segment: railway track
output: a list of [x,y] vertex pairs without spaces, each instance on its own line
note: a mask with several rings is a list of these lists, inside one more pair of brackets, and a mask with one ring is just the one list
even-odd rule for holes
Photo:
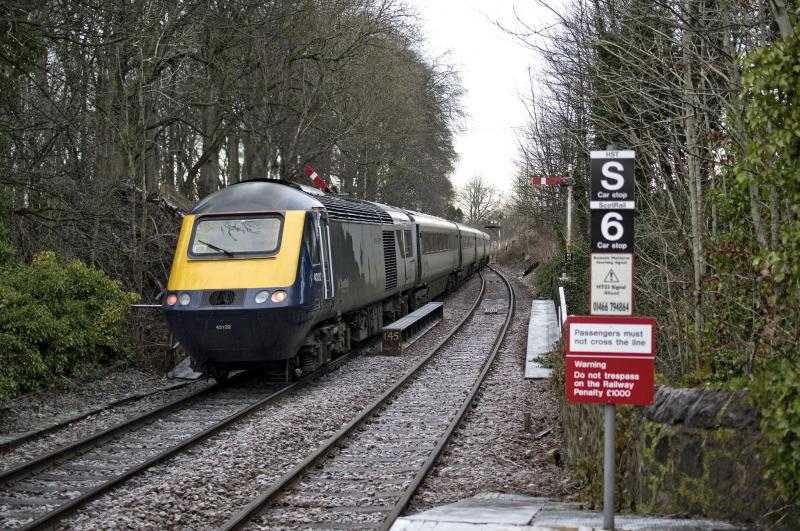
[[475,397],[501,345],[513,316],[514,296],[512,286],[497,271],[482,283],[481,294],[468,316],[405,376],[314,452],[303,460],[255,500],[225,523],[220,529],[229,530],[250,527],[281,528],[370,529],[388,529],[404,509],[420,484],[441,453]]
[[174,392],[191,385],[196,381],[185,381],[179,383],[153,389],[143,392],[134,393],[101,405],[93,405],[81,412],[70,416],[66,419],[58,420],[22,433],[11,433],[0,435],[0,452],[6,452],[23,445],[34,440],[40,439],[47,435],[60,431],[75,423],[94,415],[113,410],[164,393]]
[[91,501],[152,466],[192,447],[288,393],[315,380],[325,373],[335,369],[368,347],[368,343],[292,384],[269,382],[240,373],[225,386],[214,384],[105,430],[74,442],[35,459],[0,472],[0,529],[35,529],[51,526]]

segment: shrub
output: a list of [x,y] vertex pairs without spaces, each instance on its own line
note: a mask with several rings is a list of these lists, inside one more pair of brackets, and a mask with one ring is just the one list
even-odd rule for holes
[[77,260],[60,259],[51,251],[36,256],[30,265],[8,262],[0,266],[0,399],[8,398],[18,393],[47,386],[66,376],[79,375],[100,365],[126,358],[131,352],[124,324],[136,295],[122,291],[119,284],[100,271],[89,267]]
[[771,362],[771,370],[764,371],[755,388],[755,401],[759,407],[761,430],[771,444],[766,445],[768,458],[772,465],[767,472],[769,478],[774,480],[779,494],[789,503],[796,503],[800,490],[800,420],[800,371],[796,360],[782,359]]
[[[564,283],[565,295],[569,315],[588,315],[588,291],[589,281],[588,277],[589,245],[584,241],[579,241],[572,244],[573,262],[570,267],[568,280]],[[547,298],[551,297],[553,282],[558,279],[565,266],[563,245],[559,252],[552,256],[550,260],[542,264],[536,271],[536,284],[537,296],[541,298]]]

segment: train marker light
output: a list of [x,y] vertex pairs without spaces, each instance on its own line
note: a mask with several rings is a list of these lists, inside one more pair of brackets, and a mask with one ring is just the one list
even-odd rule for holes
[[178,301],[181,306],[185,306],[189,304],[191,300],[191,298],[190,294],[186,293],[181,293],[178,299]]
[[178,301],[178,296],[175,294],[171,294],[167,297],[166,301],[167,305],[172,306],[174,306]]
[[272,302],[277,303],[283,302],[287,297],[287,295],[285,291],[280,290],[274,292],[271,297]]
[[269,296],[269,292],[265,290],[263,290],[258,292],[255,296],[255,302],[258,304],[262,304],[268,300]]

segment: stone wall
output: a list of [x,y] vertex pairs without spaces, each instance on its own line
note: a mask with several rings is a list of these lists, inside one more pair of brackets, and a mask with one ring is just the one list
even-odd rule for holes
[[[758,414],[747,399],[746,392],[697,389],[682,389],[657,386],[653,406],[640,408],[617,407],[617,492],[618,508],[646,513],[698,515],[774,526],[777,516],[783,516],[779,527],[794,529],[800,524],[798,510],[779,510],[786,505],[769,497],[773,491],[768,480],[763,479],[766,465],[762,450],[765,443],[758,429]],[[599,504],[602,496],[602,456],[603,422],[602,405],[565,404],[562,411],[567,447],[565,452],[568,461],[588,486],[587,495]]]

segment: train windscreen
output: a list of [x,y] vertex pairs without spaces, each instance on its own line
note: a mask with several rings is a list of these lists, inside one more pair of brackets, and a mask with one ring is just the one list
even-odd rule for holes
[[275,254],[279,249],[282,225],[282,218],[278,216],[267,216],[242,218],[220,217],[202,217],[195,222],[189,254],[194,257],[226,257],[249,256],[262,256]]

